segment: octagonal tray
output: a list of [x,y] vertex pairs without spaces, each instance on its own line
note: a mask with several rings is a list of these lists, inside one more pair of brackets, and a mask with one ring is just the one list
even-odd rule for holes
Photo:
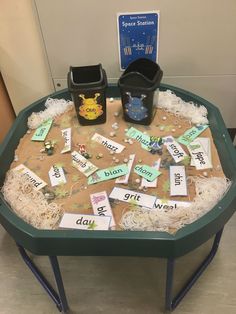
[[[43,255],[84,255],[93,256],[97,255],[102,256],[144,256],[170,258],[179,257],[189,252],[208,240],[223,227],[233,214],[236,208],[236,153],[220,113],[216,107],[207,101],[200,97],[184,90],[171,86],[162,84],[160,90],[170,89],[178,96],[184,100],[193,102],[205,106],[208,111],[208,117],[213,137],[221,162],[222,167],[226,176],[232,181],[232,185],[224,197],[215,207],[202,217],[193,223],[188,225],[181,229],[174,235],[163,232],[145,231],[93,231],[71,230],[39,230],[28,224],[16,215],[11,209],[4,199],[2,193],[0,193],[0,221],[3,226],[16,242],[34,254]],[[32,112],[36,112],[44,109],[44,104],[47,98],[45,97],[37,101],[20,112],[13,125],[0,148],[0,186],[2,186],[7,172],[14,158],[14,153],[21,137],[27,132],[27,121],[28,117]],[[58,98],[71,99],[68,90],[63,90],[48,96],[54,98]],[[120,97],[118,88],[113,85],[109,85],[107,93],[107,97]]]

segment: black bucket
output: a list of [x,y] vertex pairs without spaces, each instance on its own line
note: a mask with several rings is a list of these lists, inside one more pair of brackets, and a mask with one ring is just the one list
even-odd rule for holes
[[102,67],[102,64],[97,65],[74,67],[71,66],[68,75],[68,88],[72,96],[75,106],[79,123],[82,125],[91,125],[105,123],[106,121],[106,97],[107,79],[105,71]]
[[[118,81],[118,85],[120,89],[121,94],[121,98],[124,116],[124,119],[129,122],[145,125],[149,125],[152,121],[156,111],[156,107],[157,103],[154,104],[154,95],[159,95],[154,91],[158,92],[163,73],[159,65],[148,59],[142,58],[136,60],[129,65]],[[156,98],[155,102],[157,102]]]

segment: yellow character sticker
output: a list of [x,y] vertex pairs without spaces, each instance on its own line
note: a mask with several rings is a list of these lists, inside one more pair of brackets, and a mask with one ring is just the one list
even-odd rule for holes
[[93,98],[85,98],[85,96],[84,94],[80,94],[79,97],[82,98],[82,106],[80,106],[79,111],[79,115],[83,117],[88,120],[94,120],[103,114],[102,105],[101,105],[97,103],[97,99],[100,95],[100,93],[95,93],[95,97]]

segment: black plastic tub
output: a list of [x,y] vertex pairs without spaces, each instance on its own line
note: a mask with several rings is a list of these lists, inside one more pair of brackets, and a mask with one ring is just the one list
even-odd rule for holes
[[129,122],[145,125],[149,125],[152,121],[155,114],[157,102],[159,88],[163,73],[159,65],[148,59],[142,58],[136,60],[129,65],[123,74],[118,81],[118,85],[120,89],[122,105],[123,109],[124,119]]
[[76,110],[78,119],[81,125],[91,125],[105,123],[106,121],[106,96],[107,80],[106,73],[101,64],[96,65],[75,67],[71,66],[68,75],[68,88],[70,92],[75,105]]

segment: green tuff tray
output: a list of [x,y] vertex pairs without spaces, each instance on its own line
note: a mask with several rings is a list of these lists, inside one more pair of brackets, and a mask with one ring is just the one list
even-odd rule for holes
[[[186,226],[178,231],[174,236],[167,233],[161,232],[119,231],[91,231],[69,230],[39,230],[26,223],[13,212],[0,193],[0,220],[2,225],[18,244],[35,254],[42,255],[79,255],[122,256],[144,256],[170,258],[182,256],[205,242],[223,227],[233,214],[236,208],[236,153],[220,113],[216,107],[207,101],[193,94],[181,89],[162,84],[160,89],[163,90],[169,89],[184,100],[193,102],[204,105],[207,109],[210,126],[213,136],[225,174],[232,182],[230,189],[224,197],[211,211],[195,222]],[[0,185],[2,185],[6,174],[14,157],[14,152],[21,138],[27,130],[27,118],[33,112],[43,110],[45,101],[47,96],[29,106],[21,111],[11,129],[0,148]],[[107,97],[120,97],[118,88],[114,86],[109,86],[107,93]],[[49,97],[70,99],[70,95],[67,89],[53,94]]]

